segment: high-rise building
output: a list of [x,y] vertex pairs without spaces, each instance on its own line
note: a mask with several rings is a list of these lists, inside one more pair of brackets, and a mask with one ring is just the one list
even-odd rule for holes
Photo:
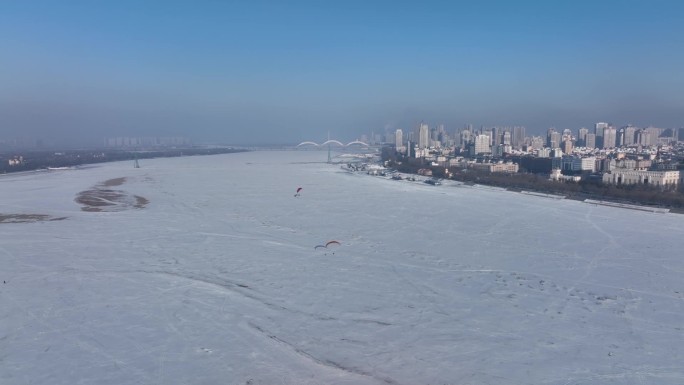
[[658,138],[663,130],[663,129],[658,128],[650,126],[644,129],[644,131],[645,131],[649,141],[649,145],[653,146],[658,144]]
[[415,145],[416,139],[416,135],[415,130],[409,130],[408,129],[407,136],[406,140],[414,143]]
[[511,143],[512,147],[520,149],[524,143],[525,137],[525,127],[523,126],[515,126],[512,128],[511,139]]
[[488,143],[491,148],[492,144],[492,131],[490,130],[482,130],[481,134],[484,135],[486,135],[489,139],[489,143]]
[[472,140],[472,130],[464,129],[460,134],[461,144],[462,148],[465,148]]
[[602,136],[603,136],[604,129],[609,127],[609,124],[604,122],[597,122],[599,123],[595,123],[595,128],[594,133],[597,137]]
[[596,135],[592,133],[587,133],[585,138],[585,142],[584,146],[587,148],[593,149],[596,148]]
[[502,139],[502,143],[505,145],[512,145],[511,133],[509,131],[505,131],[503,134]]
[[503,130],[499,127],[492,127],[491,132],[491,139],[492,145],[493,147],[497,146],[502,143],[503,136],[502,138]]
[[465,125],[464,125],[462,130],[459,132],[459,136],[461,136],[461,146],[464,146],[468,143],[464,143],[463,140],[462,135],[463,137],[463,132],[467,131],[470,135],[472,135],[476,132],[473,129],[473,125],[471,124],[467,124]]
[[595,126],[594,133],[596,137],[596,147],[600,148],[604,148],[604,130],[609,127],[609,124],[604,122],[597,122],[599,123],[595,123]]
[[446,129],[444,124],[439,124],[437,128],[437,135],[438,137],[446,133]]
[[475,136],[474,143],[474,150],[475,154],[487,153],[491,153],[490,140],[489,136],[481,134],[479,134]]
[[533,136],[531,140],[531,147],[536,150],[542,149],[544,146],[544,141],[543,137],[539,136]]
[[420,149],[424,149],[429,147],[429,128],[427,124],[421,123],[419,129],[419,141],[418,146]]
[[547,146],[553,149],[558,148],[560,147],[561,139],[561,133],[555,131],[555,128],[549,128],[547,132]]
[[635,136],[637,128],[631,125],[629,125],[624,127],[623,143],[621,144],[624,146],[630,146],[634,144],[635,144]]
[[395,132],[395,146],[397,150],[398,150],[403,147],[403,133],[401,129],[397,129]]
[[677,141],[677,130],[669,128],[665,129],[663,129],[660,133],[658,139],[658,143],[661,144],[670,144]]
[[572,139],[569,138],[563,141],[563,152],[566,154],[571,154],[573,149],[573,144]]
[[568,139],[572,140],[572,131],[569,129],[564,129],[562,135],[562,141],[564,141]]
[[588,133],[588,129],[583,127],[578,130],[577,143],[577,145],[581,147],[586,147],[586,136]]
[[603,147],[601,148],[607,149],[616,147],[617,139],[617,133],[615,128],[611,126],[604,128],[603,133]]

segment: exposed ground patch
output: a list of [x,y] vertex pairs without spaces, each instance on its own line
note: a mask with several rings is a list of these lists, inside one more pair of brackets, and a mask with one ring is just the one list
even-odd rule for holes
[[120,178],[116,178],[110,179],[102,183],[103,186],[110,187],[118,186],[122,185],[126,182],[126,178],[124,177],[118,177]]
[[123,190],[114,189],[110,188],[123,185],[128,180],[124,177],[108,179],[88,190],[81,191],[74,200],[82,206],[80,210],[90,212],[108,212],[121,211],[129,209],[143,209],[149,202],[149,200],[141,196],[131,194]]
[[0,214],[0,223],[25,223],[45,221],[52,221],[63,220],[67,217],[54,217],[49,215],[39,214]]

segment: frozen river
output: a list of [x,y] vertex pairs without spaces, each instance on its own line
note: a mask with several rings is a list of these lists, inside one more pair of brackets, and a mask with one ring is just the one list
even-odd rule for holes
[[[684,216],[634,211],[483,188],[449,185],[434,186],[348,173],[324,162],[328,153],[284,151],[144,160],[138,170],[129,162],[101,164],[80,169],[0,176],[0,216],[17,218],[0,224],[0,354],[0,384],[461,384],[683,384],[684,376]],[[314,248],[330,240],[340,241],[339,247]]]

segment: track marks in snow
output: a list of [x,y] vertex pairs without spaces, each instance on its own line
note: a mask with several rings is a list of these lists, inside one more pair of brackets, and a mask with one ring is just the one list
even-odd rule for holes
[[285,348],[316,365],[342,371],[349,374],[372,378],[376,380],[380,383],[389,384],[398,384],[396,381],[389,377],[385,376],[380,376],[363,369],[354,367],[349,367],[340,363],[327,359],[317,357],[289,342],[281,338],[252,322],[248,322],[249,328],[256,331],[263,336],[265,336],[271,340],[277,345]]
[[199,283],[212,286],[219,289],[228,291],[258,303],[270,309],[280,312],[286,312],[292,314],[319,321],[340,321],[340,320],[363,324],[375,324],[381,326],[391,326],[391,323],[380,320],[365,318],[348,318],[334,317],[324,314],[307,312],[280,304],[278,304],[259,295],[258,292],[247,284],[223,279],[185,275],[177,273],[160,271],[144,271],[140,270],[135,272],[154,274],[168,275],[174,277],[190,280]]
[[[629,311],[639,306],[642,295],[660,295],[656,293],[641,293],[621,287],[556,278],[542,274],[493,269],[464,267],[460,269],[426,268],[436,274],[454,279],[458,287],[462,288],[462,295],[469,296],[476,295],[512,305],[528,312],[544,314],[553,317],[561,316],[568,304],[588,312],[609,312],[625,318]],[[413,269],[427,269],[420,266],[401,264],[392,266],[393,272],[410,287],[424,301],[435,304],[437,310],[444,314],[450,313],[440,304],[444,298],[454,294],[441,292],[422,283],[415,282],[409,278]],[[542,308],[526,308],[534,304],[545,307]],[[402,267],[404,271],[400,274],[396,267]],[[538,298],[532,302],[524,300],[530,298]],[[475,289],[477,293],[467,294]],[[669,299],[675,296],[664,296]]]
[[620,248],[612,234],[611,234],[600,226],[592,219],[591,215],[594,210],[593,207],[585,213],[585,221],[599,233],[604,236],[604,246],[599,251],[594,254],[594,257],[589,259],[589,263],[585,267],[583,275],[577,280],[580,282],[585,281],[596,269],[605,258],[610,256],[605,254],[610,250],[619,250]]

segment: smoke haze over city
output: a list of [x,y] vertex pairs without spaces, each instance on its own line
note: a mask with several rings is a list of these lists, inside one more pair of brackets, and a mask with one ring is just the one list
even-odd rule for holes
[[525,125],[528,134],[541,134],[549,127],[577,129],[605,121],[621,125],[680,127],[684,125],[683,63],[684,55],[684,3],[674,1],[528,2],[524,1],[446,2],[351,1],[328,3],[300,1],[201,2],[161,1],[155,2],[7,1],[0,3],[0,140],[28,137],[56,143],[101,143],[103,138],[114,136],[183,136],[198,142],[245,143],[288,143],[332,137],[349,140],[371,132],[414,129],[420,121],[454,130],[465,125]]

